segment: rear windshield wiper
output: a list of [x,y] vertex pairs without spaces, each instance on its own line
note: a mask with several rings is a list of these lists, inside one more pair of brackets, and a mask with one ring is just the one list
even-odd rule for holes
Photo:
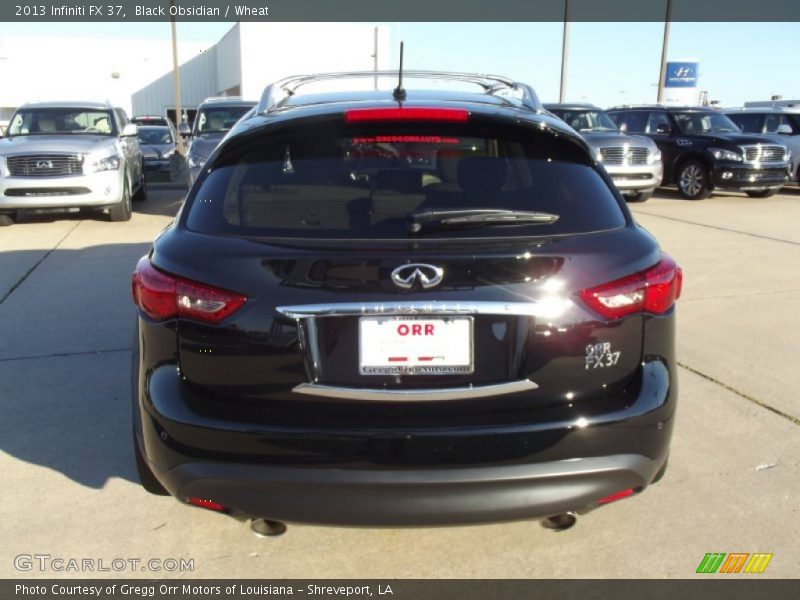
[[425,210],[412,212],[408,217],[409,221],[408,228],[411,233],[418,233],[424,228],[435,228],[444,229],[449,228],[506,225],[549,224],[555,223],[559,219],[559,215],[544,212],[495,209],[429,209]]

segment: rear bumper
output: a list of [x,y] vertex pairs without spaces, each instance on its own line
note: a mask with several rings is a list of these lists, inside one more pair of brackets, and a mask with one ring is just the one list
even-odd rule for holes
[[181,465],[162,474],[163,484],[178,498],[198,497],[211,499],[227,507],[235,514],[293,522],[309,522],[344,525],[432,525],[540,518],[567,512],[586,512],[595,506],[598,499],[628,488],[642,489],[652,480],[660,465],[644,456],[631,454],[577,459],[524,465],[440,470],[345,470],[315,467],[309,468],[266,467],[194,462]]
[[185,502],[191,496],[214,500],[226,507],[231,514],[288,521],[351,525],[421,525],[463,523],[542,517],[569,511],[584,512],[596,507],[599,499],[629,487],[638,491],[650,484],[668,456],[678,386],[664,360],[651,357],[642,367],[641,387],[633,402],[612,412],[572,418],[567,420],[478,427],[400,429],[396,430],[337,429],[231,422],[196,412],[173,364],[162,365],[146,375],[139,399],[138,429],[141,447],[155,475],[175,497]]

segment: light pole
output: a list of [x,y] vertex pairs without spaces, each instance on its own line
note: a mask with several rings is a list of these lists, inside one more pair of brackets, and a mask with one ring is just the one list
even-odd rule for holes
[[[379,29],[375,25],[373,33],[373,52],[371,56],[373,59],[373,71],[378,72],[378,53],[379,33]],[[374,89],[377,90],[378,88],[378,79],[377,75],[374,79]]]
[[562,50],[561,73],[560,85],[559,102],[564,103],[566,96],[566,84],[567,74],[568,52],[570,26],[569,17],[569,0],[564,0],[565,4],[564,13],[564,26],[562,40]]
[[[177,46],[176,23],[174,14],[171,18],[172,51],[173,65],[173,83],[175,103],[175,112],[176,128],[179,129],[182,122],[182,111],[180,73],[178,63]],[[176,141],[177,152],[183,155],[185,151],[183,137],[179,134]],[[175,7],[175,0],[170,0],[170,6]]]
[[667,0],[664,33],[662,49],[661,62],[658,89],[657,102],[662,104],[663,100],[665,83],[669,36],[672,10],[672,0]]

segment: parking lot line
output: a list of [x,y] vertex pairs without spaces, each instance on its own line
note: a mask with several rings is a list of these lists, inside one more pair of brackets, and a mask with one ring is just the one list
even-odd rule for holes
[[[573,529],[554,536],[531,521],[448,528],[366,529],[290,525],[288,534],[276,540],[255,539],[239,522],[143,492],[136,480],[129,440],[129,348],[134,309],[130,301],[129,274],[151,239],[168,224],[183,192],[157,189],[128,224],[86,220],[80,228],[68,221],[42,219],[15,225],[2,233],[13,238],[14,251],[3,251],[3,264],[22,273],[38,260],[38,265],[0,308],[0,468],[5,482],[0,490],[0,577],[18,577],[12,557],[20,552],[112,559],[118,556],[195,558],[195,577],[379,577],[520,577],[708,577],[694,573],[705,552],[766,551],[775,555],[762,577],[795,577],[800,542],[790,524],[796,520],[800,447],[795,408],[800,389],[793,365],[799,333],[795,315],[800,289],[796,244],[777,246],[764,229],[741,238],[731,220],[746,221],[759,211],[759,227],[778,230],[800,219],[800,202],[743,202],[735,197],[714,197],[702,208],[703,218],[721,227],[697,229],[697,203],[654,197],[641,218],[685,268],[685,293],[678,305],[678,349],[681,389],[670,467],[663,481],[638,498],[626,499],[581,518]],[[154,577],[152,573],[108,573],[110,577]],[[82,573],[59,573],[58,577],[82,577]],[[67,223],[72,231],[65,235],[57,228]],[[120,549],[120,530],[125,532],[125,548]],[[52,241],[43,250],[43,233]]]
[[767,240],[795,245],[800,245],[800,242],[773,237],[745,231],[702,223],[681,218],[672,217],[648,212],[641,210],[635,211],[637,215],[647,215],[653,217],[692,225],[702,227],[753,237]]

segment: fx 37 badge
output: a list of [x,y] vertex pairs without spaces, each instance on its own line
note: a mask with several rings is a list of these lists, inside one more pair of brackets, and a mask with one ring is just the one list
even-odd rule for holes
[[621,354],[621,351],[612,351],[611,344],[607,342],[602,342],[598,343],[586,345],[585,370],[611,367],[616,365]]

